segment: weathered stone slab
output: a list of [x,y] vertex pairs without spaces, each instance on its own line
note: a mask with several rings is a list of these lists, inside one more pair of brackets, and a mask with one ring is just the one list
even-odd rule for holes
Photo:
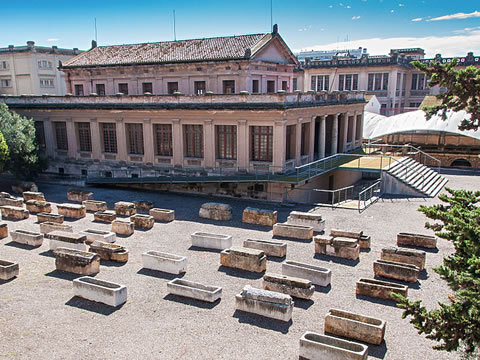
[[410,233],[397,233],[397,246],[411,246],[427,248],[437,248],[437,238],[434,236]]
[[262,209],[248,207],[244,209],[242,219],[243,223],[267,226],[273,226],[277,221],[278,212],[270,210]]
[[349,338],[372,344],[379,345],[383,340],[385,332],[386,322],[380,319],[374,318],[359,314],[337,309],[330,309],[325,318],[324,325],[324,329],[325,333],[329,333],[335,335]]
[[159,271],[172,274],[178,274],[186,272],[187,260],[186,256],[182,256],[156,251],[148,251],[142,254],[143,268]]
[[201,207],[199,211],[199,217],[204,218],[216,220],[231,220],[232,216],[232,209],[230,205],[226,204],[216,203],[211,202],[209,203],[204,203]]
[[29,216],[29,211],[25,209],[22,207],[18,207],[14,206],[4,205],[5,206],[0,206],[0,209],[3,219],[7,219],[22,220],[27,219]]
[[331,270],[327,268],[322,267],[299,262],[290,260],[287,260],[282,263],[282,274],[285,275],[310,280],[313,284],[321,286],[328,286],[331,281]]
[[61,224],[63,224],[64,220],[64,216],[63,215],[47,213],[38,213],[37,216],[37,222],[40,223],[47,222],[51,222]]
[[93,200],[93,193],[89,191],[85,190],[75,189],[70,189],[68,190],[67,191],[67,199],[70,201],[81,203],[86,200]]
[[177,278],[167,283],[167,288],[169,293],[179,296],[191,298],[198,300],[212,303],[216,301],[221,298],[222,292],[222,288],[215,286],[204,285],[200,283]]
[[7,281],[19,275],[19,264],[17,263],[5,260],[0,260],[0,280]]
[[5,206],[3,205],[19,207],[23,207],[24,203],[23,199],[19,199],[12,197],[0,197],[0,206]]
[[49,239],[49,249],[54,250],[60,247],[75,249],[81,251],[86,251],[87,249],[85,242],[86,240],[86,235],[79,234],[63,231],[53,231],[45,235],[45,238]]
[[62,247],[58,247],[53,251],[55,258],[56,269],[68,272],[84,275],[90,275],[98,273],[100,270],[100,256],[94,253],[78,250],[71,248]]
[[352,231],[346,231],[342,230],[332,229],[330,233],[330,236],[335,237],[339,237],[357,239],[361,249],[369,249],[371,246],[371,237],[363,234],[363,231],[358,232]]
[[84,200],[83,202],[82,200],[82,205],[85,206],[86,211],[89,212],[99,212],[107,210],[107,204],[105,201],[91,200]]
[[341,339],[339,338],[306,331],[300,340],[299,356],[306,359],[315,360],[366,360],[368,357],[368,346],[358,343]]
[[31,231],[17,229],[17,230],[13,231],[10,233],[12,240],[13,241],[17,243],[23,244],[35,247],[41,246],[43,242],[44,237],[43,234]]
[[8,237],[9,233],[8,231],[8,227],[7,223],[0,223],[0,239],[2,239]]
[[124,263],[128,261],[128,250],[123,246],[106,242],[98,241],[96,240],[90,244],[89,251],[96,253],[104,260],[111,261],[120,262]]
[[140,200],[138,201],[134,201],[135,206],[137,210],[144,211],[150,211],[153,207],[154,209],[154,205],[152,202],[144,200]]
[[153,216],[154,220],[158,222],[169,222],[174,220],[175,218],[175,211],[169,209],[151,208],[148,215]]
[[268,290],[282,293],[290,295],[290,296],[305,299],[310,299],[313,295],[315,290],[314,286],[310,280],[287,276],[278,274],[268,273],[263,276],[263,285],[265,290]]
[[50,213],[52,210],[51,205],[49,202],[36,200],[28,200],[26,203],[26,209],[31,213]]
[[240,294],[236,295],[236,310],[257,314],[262,316],[287,322],[291,320],[294,304],[292,298],[288,295],[266,290],[254,288],[248,285],[246,285]]
[[107,210],[103,211],[94,213],[94,221],[102,222],[107,223],[111,223],[116,219],[116,215],[114,211],[110,210]]
[[376,298],[378,298],[395,301],[397,300],[392,296],[392,293],[396,293],[406,297],[408,296],[408,287],[404,285],[383,281],[372,279],[367,279],[361,278],[356,284],[356,294]]
[[123,304],[127,301],[127,286],[118,284],[112,282],[98,279],[93,277],[85,276],[73,280],[73,295],[89,300],[102,303],[113,307],[117,307]]
[[266,266],[267,258],[263,251],[254,249],[233,247],[223,250],[220,254],[220,261],[221,265],[228,267],[241,269],[246,271],[257,272],[262,272],[266,270]]
[[191,234],[192,246],[215,249],[224,250],[230,248],[232,245],[232,236],[228,235],[207,233],[203,232],[196,232]]
[[419,269],[417,266],[413,265],[390,261],[382,260],[375,260],[373,266],[374,264],[374,272],[375,276],[385,277],[408,282],[414,282],[418,281]]
[[135,228],[140,229],[149,229],[153,228],[155,221],[153,217],[154,216],[139,214],[135,214],[130,217],[130,219],[134,224]]
[[313,236],[313,228],[310,226],[293,225],[285,223],[278,223],[273,226],[273,236],[305,240],[311,240]]
[[320,236],[314,236],[315,248],[315,253],[355,260],[359,258],[360,251],[360,247],[358,244],[358,240],[354,239],[344,238],[328,238]]
[[65,203],[63,204],[58,204],[57,206],[57,210],[60,215],[62,215],[67,218],[72,218],[77,219],[82,218],[86,216],[86,211],[85,206],[77,204],[69,204]]
[[30,200],[45,201],[44,193],[40,192],[26,191],[22,193],[25,202],[26,202]]
[[287,250],[287,243],[278,241],[270,240],[248,239],[243,242],[243,247],[261,250],[268,256],[279,257],[285,257]]
[[121,216],[131,216],[136,214],[136,208],[134,203],[121,201],[116,203],[115,202],[114,208],[116,215]]
[[80,231],[80,235],[81,234],[86,236],[86,244],[90,244],[95,241],[97,241],[113,243],[116,241],[116,234],[113,232],[100,230],[92,229],[87,229]]
[[44,234],[47,234],[54,231],[58,231],[73,232],[73,228],[71,225],[65,224],[61,224],[48,221],[40,223],[40,232]]
[[129,220],[123,219],[117,219],[112,222],[112,232],[116,233],[117,234],[124,235],[128,236],[133,234],[134,232],[134,223]]
[[425,268],[426,254],[424,251],[405,249],[400,249],[396,247],[388,247],[382,249],[381,258],[382,260],[386,260],[391,261],[414,265],[418,267],[421,272]]
[[320,232],[324,231],[325,227],[325,221],[320,214],[309,213],[307,212],[292,211],[287,219],[287,223],[289,224],[305,226],[311,226],[315,232]]

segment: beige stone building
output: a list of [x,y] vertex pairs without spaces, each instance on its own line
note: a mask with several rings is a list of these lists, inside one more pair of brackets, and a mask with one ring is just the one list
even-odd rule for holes
[[28,41],[26,46],[17,46],[11,45],[6,48],[0,48],[0,94],[9,95],[21,95],[26,94],[43,95],[47,94],[52,95],[64,95],[66,92],[65,79],[64,73],[58,70],[60,63],[66,61],[76,55],[80,54],[79,49],[63,49],[56,46],[48,47],[38,46],[32,41]]

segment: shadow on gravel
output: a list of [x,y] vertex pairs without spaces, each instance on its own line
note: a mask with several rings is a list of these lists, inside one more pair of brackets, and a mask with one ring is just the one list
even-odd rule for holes
[[314,301],[305,299],[295,298],[294,299],[294,306],[305,310],[309,309],[314,303]]
[[[61,279],[72,281],[77,278],[84,276],[86,275],[77,274],[68,272],[66,272],[59,270],[54,270],[50,272],[45,274],[45,276],[58,278]],[[88,275],[92,277],[96,275],[95,274],[93,275]]]
[[267,256],[267,260],[270,261],[274,262],[281,263],[286,260],[286,256],[281,257]]
[[356,297],[357,299],[362,300],[368,301],[377,304],[379,304],[392,307],[396,307],[396,302],[392,300],[388,300],[384,299],[369,297],[370,296],[358,295],[357,293]]
[[286,240],[290,241],[294,243],[310,243],[313,241],[313,237],[309,239],[296,239],[284,237],[276,236],[272,236],[272,240],[277,240],[286,241]]
[[322,254],[315,253],[314,258],[318,260],[326,261],[327,262],[333,262],[333,263],[345,265],[350,266],[355,266],[359,263],[360,259],[354,260],[341,258],[339,257]]
[[218,271],[225,273],[226,275],[248,279],[253,280],[262,278],[265,272],[265,271],[260,273],[252,272],[234,268],[226,267],[222,265],[218,268]]
[[104,304],[88,300],[75,296],[68,301],[64,304],[66,305],[93,312],[103,315],[107,316],[122,308],[123,304],[117,307],[114,307]]
[[84,218],[79,219],[75,218],[70,218],[64,217],[64,222],[68,222],[70,223],[75,222],[82,219]]
[[190,298],[187,298],[171,294],[167,294],[163,299],[165,300],[172,301],[180,303],[205,309],[211,309],[218,305],[221,301],[221,299],[217,299],[215,302],[211,303],[206,302]]
[[111,267],[122,267],[126,265],[128,263],[126,262],[118,262],[109,260],[105,260],[101,259],[101,264],[102,266]]
[[218,249],[206,248],[204,248],[196,246],[191,246],[187,249],[190,250],[195,251],[210,252],[215,253],[219,253],[223,250]]
[[238,319],[239,323],[245,323],[265,329],[276,331],[280,332],[284,334],[288,333],[289,329],[293,322],[292,321],[286,322],[275,319],[268,318],[254,314],[249,313],[237,310],[233,313],[233,317]]
[[172,274],[160,271],[159,271],[143,268],[136,272],[139,274],[149,276],[161,279],[172,280],[176,278],[182,278],[185,274],[186,273],[176,274]]
[[52,258],[55,258],[54,254],[53,256],[53,251],[47,250],[41,253],[39,253],[39,255]]
[[330,292],[331,288],[331,284],[327,285],[329,286],[324,286],[314,285],[315,287],[315,291],[318,292],[324,293],[326,294]]
[[13,241],[11,241],[7,243],[4,245],[26,250],[31,250],[39,248],[42,245],[37,246],[33,246],[25,244],[18,243]]
[[244,223],[242,222],[241,228],[243,229],[259,231],[265,232],[269,232],[272,231],[272,227],[252,224]]
[[16,276],[8,280],[0,280],[0,285],[6,284],[16,279],[17,278]]
[[419,272],[419,274],[418,279],[421,280],[425,280],[429,278],[428,273],[425,268],[424,270],[423,268],[423,270]]
[[[134,234],[129,235],[125,235],[116,233],[116,237],[121,238],[128,238],[134,235]],[[137,229],[136,231],[138,231]]]

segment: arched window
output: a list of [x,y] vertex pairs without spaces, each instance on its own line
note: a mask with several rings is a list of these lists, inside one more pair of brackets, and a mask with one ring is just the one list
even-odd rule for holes
[[450,166],[455,167],[472,167],[471,163],[465,159],[457,159],[453,161]]

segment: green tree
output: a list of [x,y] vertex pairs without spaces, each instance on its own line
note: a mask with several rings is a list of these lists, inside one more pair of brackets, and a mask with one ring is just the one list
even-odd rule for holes
[[2,172],[8,159],[9,159],[9,151],[8,146],[6,142],[2,133],[0,131],[0,172]]

